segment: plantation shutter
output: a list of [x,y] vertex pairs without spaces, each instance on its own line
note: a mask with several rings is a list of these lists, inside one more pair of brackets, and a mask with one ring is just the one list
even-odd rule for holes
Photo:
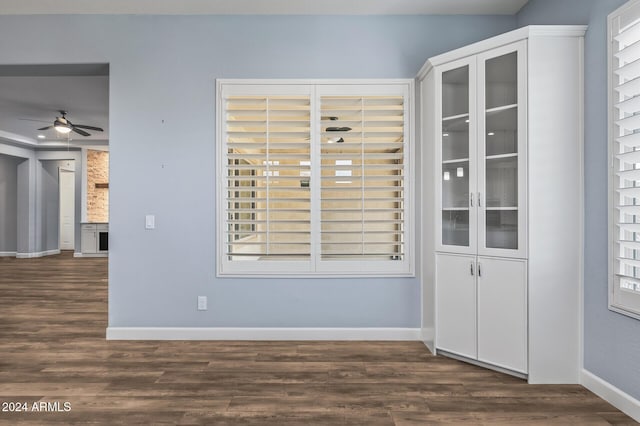
[[624,309],[640,314],[640,18],[640,3],[631,4],[619,15],[610,19],[611,39],[612,90],[613,120],[612,124],[613,136],[612,146],[613,154],[613,216],[614,220],[613,239],[613,257],[614,273],[613,304]]
[[404,195],[405,173],[404,155],[405,147],[405,105],[403,96],[320,96],[321,126],[320,139],[321,155],[321,260],[351,260],[355,259],[384,260],[402,260],[405,254],[403,225],[405,213]]
[[311,210],[309,181],[310,177],[310,97],[306,95],[279,95],[275,96],[230,96],[224,99],[226,132],[224,133],[227,159],[226,172],[227,179],[225,203],[226,225],[226,255],[229,260],[302,260],[310,258]]

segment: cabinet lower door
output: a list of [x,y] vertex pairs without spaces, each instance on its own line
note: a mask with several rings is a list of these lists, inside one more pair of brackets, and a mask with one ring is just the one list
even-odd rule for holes
[[477,355],[476,334],[476,285],[475,281],[476,275],[475,256],[452,255],[439,253],[436,257],[436,304],[437,308],[436,327],[436,345],[438,349],[475,359]]
[[86,253],[90,254],[97,253],[97,234],[95,225],[83,225],[81,233],[81,249],[82,253]]
[[478,360],[518,372],[527,373],[527,268],[526,261],[518,260],[478,257],[477,285],[478,303],[477,307],[478,335]]

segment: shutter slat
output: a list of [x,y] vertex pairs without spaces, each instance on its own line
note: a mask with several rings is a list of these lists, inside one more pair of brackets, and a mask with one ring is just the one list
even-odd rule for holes
[[[640,197],[640,187],[627,187],[625,188],[618,188],[617,190],[619,193],[621,197],[631,197],[635,198]],[[640,206],[638,206],[639,211],[640,210]]]
[[636,78],[640,73],[640,61],[637,60],[614,70],[614,73],[624,80],[630,80]]
[[616,141],[624,146],[628,148],[633,148],[640,147],[640,132],[636,133],[634,133],[623,136],[616,138]]
[[621,46],[625,47],[634,44],[636,40],[638,40],[640,33],[640,21],[624,29],[617,34],[614,38]]
[[619,226],[622,230],[632,232],[640,232],[640,223],[618,223],[617,226]]
[[636,42],[632,44],[615,53],[614,56],[619,60],[621,64],[629,63],[634,61],[640,59],[640,42]]
[[622,83],[623,84],[614,85],[614,90],[623,96],[628,97],[632,97],[640,95],[640,78],[635,78],[635,79]]
[[628,180],[640,180],[640,169],[635,169],[633,170],[629,170],[625,171],[617,172],[617,174],[621,179]]
[[636,151],[632,151],[624,153],[616,154],[615,157],[621,161],[627,163],[640,163],[640,150]]

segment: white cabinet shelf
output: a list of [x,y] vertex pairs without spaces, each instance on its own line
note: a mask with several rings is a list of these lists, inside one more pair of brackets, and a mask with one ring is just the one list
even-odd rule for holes
[[[527,378],[532,383],[578,383],[580,277],[581,229],[582,87],[583,60],[582,41],[586,26],[533,26],[523,28],[429,59],[419,74],[421,98],[421,154],[424,164],[432,164],[423,174],[423,306],[422,329],[425,342],[434,352],[447,354]],[[629,144],[640,145],[640,137],[634,137]]]
[[509,105],[505,105],[486,109],[486,113],[490,115],[493,113],[500,112],[502,111],[516,109],[518,106],[518,104],[511,104]]
[[459,159],[444,160],[443,159],[442,164],[449,164],[458,163],[467,162],[470,160],[467,158],[457,158]]
[[[449,121],[465,119],[469,117],[469,114],[467,113],[463,113],[465,114],[461,114],[445,117],[443,117],[442,120],[443,122]],[[470,121],[466,120],[464,120],[468,123]]]

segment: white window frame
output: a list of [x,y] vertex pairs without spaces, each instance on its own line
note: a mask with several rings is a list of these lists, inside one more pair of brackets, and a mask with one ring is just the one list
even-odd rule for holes
[[[216,243],[217,277],[282,277],[287,278],[304,277],[415,277],[415,271],[415,112],[414,79],[348,79],[344,80],[286,79],[216,79],[216,216]],[[404,191],[404,259],[400,261],[379,261],[353,260],[331,261],[321,260],[319,239],[320,231],[320,179],[311,179],[311,201],[311,255],[309,261],[291,260],[231,261],[227,258],[224,238],[226,226],[225,203],[225,189],[227,153],[225,133],[225,87],[231,87],[234,95],[281,95],[284,87],[288,88],[288,93],[311,93],[311,176],[320,176],[320,104],[319,99],[321,95],[362,95],[403,94],[405,101],[404,123],[405,133],[403,164],[405,168]]]
[[640,295],[629,294],[625,295],[621,293],[627,290],[620,290],[620,285],[616,262],[619,233],[617,229],[618,213],[616,203],[616,193],[619,181],[616,175],[616,159],[617,149],[615,120],[618,120],[615,105],[616,101],[614,89],[615,80],[614,69],[615,42],[614,38],[617,34],[617,22],[620,18],[627,17],[633,14],[640,18],[640,0],[631,0],[610,14],[608,20],[607,42],[608,46],[608,165],[609,171],[608,194],[609,237],[608,252],[609,267],[608,272],[608,306],[610,310],[626,315],[633,318],[640,319]]

